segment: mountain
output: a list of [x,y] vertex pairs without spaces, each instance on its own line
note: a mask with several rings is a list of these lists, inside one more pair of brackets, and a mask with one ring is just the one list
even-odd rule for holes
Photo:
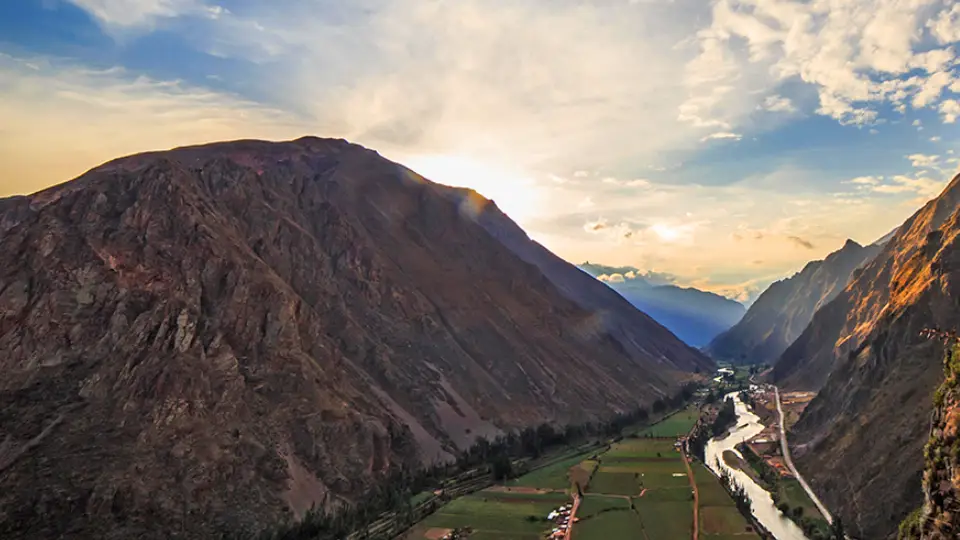
[[955,331],[960,327],[960,175],[949,184],[943,193],[908,219],[874,259],[855,272],[845,290],[815,314],[809,326],[775,363],[772,376],[777,384],[793,389],[819,390],[794,427],[790,440],[793,445],[795,462],[826,503],[858,538],[883,538],[895,534],[898,522],[921,503],[921,475],[924,443],[928,440],[932,396],[943,378],[942,347],[920,335],[927,328]]
[[638,361],[660,359],[667,366],[672,365],[691,372],[711,372],[716,368],[711,360],[688,346],[682,346],[671,332],[675,330],[650,314],[640,311],[616,292],[562,259],[531,239],[518,225],[507,217],[495,204],[491,204],[471,190],[450,188],[449,194],[465,212],[490,234],[524,261],[537,267],[544,275],[564,296],[593,313],[596,322],[602,330],[612,335],[630,356]]
[[945,336],[948,345],[944,361],[944,380],[934,395],[932,420],[929,438],[924,448],[922,490],[924,504],[901,523],[898,533],[898,540],[950,540],[960,536],[960,441],[958,430],[960,423],[960,340],[955,336]]
[[830,254],[823,260],[810,262],[799,272],[791,277],[774,283],[760,295],[737,324],[711,341],[706,350],[713,358],[745,364],[773,363],[802,332],[810,322],[817,310],[828,303],[842,291],[854,270],[875,256],[881,249],[880,243],[865,247],[848,239],[841,249]]
[[493,205],[472,194],[469,206],[457,201],[465,192],[437,185],[367,149],[339,140],[305,138],[289,142],[237,141],[127,157],[105,164],[74,180],[30,196],[0,200],[0,370],[0,508],[0,535],[4,538],[209,538],[223,533],[248,532],[304,512],[315,503],[331,508],[362,500],[384,477],[450,456],[480,437],[547,421],[556,424],[602,419],[653,401],[693,377],[689,370],[711,362],[634,309],[620,326],[646,321],[616,337],[609,329],[617,315],[585,309],[476,222],[476,209]]
[[736,324],[746,311],[742,304],[719,295],[692,288],[683,288],[666,282],[662,275],[654,273],[641,274],[638,269],[631,267],[611,267],[587,262],[578,266],[585,272],[602,280],[611,288],[637,308],[650,316],[691,346],[699,347],[708,343],[714,336]]

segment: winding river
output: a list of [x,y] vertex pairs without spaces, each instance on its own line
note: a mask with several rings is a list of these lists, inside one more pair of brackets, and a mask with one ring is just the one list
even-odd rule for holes
[[719,474],[718,465],[728,472],[737,483],[744,487],[752,503],[752,513],[763,526],[778,540],[807,540],[802,530],[793,522],[784,516],[774,505],[771,495],[744,473],[726,465],[722,458],[724,450],[731,450],[740,455],[734,446],[751,438],[763,431],[763,426],[759,421],[759,417],[752,413],[740,400],[736,392],[727,395],[734,399],[737,416],[737,424],[727,436],[721,439],[715,437],[709,441],[705,449],[706,465]]

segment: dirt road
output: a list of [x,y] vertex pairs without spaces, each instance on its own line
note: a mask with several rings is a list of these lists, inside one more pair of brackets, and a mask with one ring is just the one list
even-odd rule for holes
[[693,472],[685,451],[681,446],[681,453],[687,472],[690,484],[694,495],[692,540],[698,540],[699,532],[699,520],[698,516],[699,504],[699,496],[698,489]]
[[574,501],[573,506],[571,510],[570,517],[568,521],[568,525],[565,536],[564,535],[564,540],[571,540],[575,517],[580,504],[580,498],[578,495],[574,495]]

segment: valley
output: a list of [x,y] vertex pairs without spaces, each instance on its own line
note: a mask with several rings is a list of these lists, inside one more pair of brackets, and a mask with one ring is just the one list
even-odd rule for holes
[[[543,537],[586,540],[641,539],[719,539],[831,540],[841,537],[804,489],[799,478],[783,458],[775,387],[750,384],[748,368],[725,369],[710,386],[699,391],[693,404],[647,426],[627,427],[616,437],[596,442],[591,448],[556,457],[541,468],[508,481],[497,482],[481,490],[446,503],[402,536],[406,540],[438,538],[494,538],[532,540]],[[811,396],[801,393],[786,396],[784,409],[798,414]],[[720,432],[705,442],[701,435],[713,429]],[[727,398],[731,405],[720,405]]]

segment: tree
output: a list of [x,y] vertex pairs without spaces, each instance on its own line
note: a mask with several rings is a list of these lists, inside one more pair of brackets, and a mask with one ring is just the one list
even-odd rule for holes
[[831,526],[831,538],[834,540],[845,540],[846,536],[842,522],[842,518],[840,516],[836,516]]

